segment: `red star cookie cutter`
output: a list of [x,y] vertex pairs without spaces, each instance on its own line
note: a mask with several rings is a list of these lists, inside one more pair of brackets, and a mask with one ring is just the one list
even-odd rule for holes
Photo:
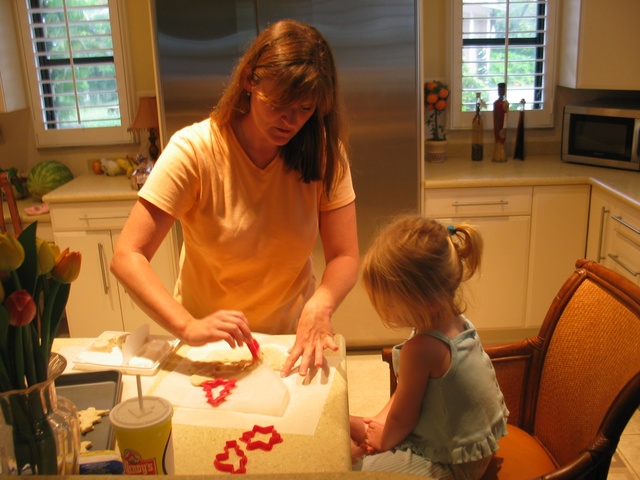
[[[255,424],[252,430],[244,432],[239,439],[247,444],[246,449],[251,450],[260,449],[266,451],[271,451],[274,445],[283,442],[281,435],[276,431],[273,425],[264,427]],[[258,440],[254,440],[256,434],[270,435],[269,441]]]
[[[221,404],[236,386],[236,379],[214,378],[215,379],[204,381],[201,385],[204,390],[207,400],[210,404],[217,407]],[[212,391],[219,386],[223,387],[215,397]]]
[[255,360],[259,360],[260,356],[260,346],[256,339],[252,338],[251,342],[247,342],[247,346],[252,356]]
[[[233,474],[242,474],[246,473],[247,458],[243,450],[239,446],[235,440],[231,440],[226,442],[223,453],[217,454],[213,463],[217,470]],[[239,460],[237,469],[233,461],[226,463],[231,457],[230,452],[232,451]]]

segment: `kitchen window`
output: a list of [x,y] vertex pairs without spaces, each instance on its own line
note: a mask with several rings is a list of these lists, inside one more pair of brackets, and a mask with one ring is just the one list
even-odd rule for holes
[[[527,127],[551,127],[553,123],[553,107],[556,16],[557,0],[461,0],[451,2],[453,24],[452,59],[452,89],[451,128],[469,129],[475,109],[476,92],[480,92],[487,105],[487,110],[491,111],[493,102],[497,97],[497,84],[504,81],[507,85],[507,98],[511,105],[511,111],[519,108],[521,99],[525,100],[525,108],[527,112]],[[486,115],[486,124],[492,125],[491,115]]]
[[123,33],[119,24],[125,25],[123,2],[116,0],[17,0],[17,11],[27,75],[37,147],[46,147],[116,144],[131,143],[133,138],[127,130],[131,118],[126,76]]

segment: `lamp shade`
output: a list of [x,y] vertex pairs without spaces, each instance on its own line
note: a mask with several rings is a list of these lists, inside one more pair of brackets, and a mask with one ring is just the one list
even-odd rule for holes
[[128,129],[128,131],[137,130],[143,130],[160,127],[158,118],[156,96],[153,97],[141,97],[139,100],[139,105],[135,119]]

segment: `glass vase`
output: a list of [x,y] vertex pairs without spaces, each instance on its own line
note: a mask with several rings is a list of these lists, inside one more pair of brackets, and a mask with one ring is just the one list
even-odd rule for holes
[[67,399],[57,396],[54,382],[65,370],[67,363],[65,357],[52,352],[49,363],[47,380],[23,390],[16,390],[0,393],[0,452],[2,460],[0,464],[0,475],[50,475],[63,474],[70,475],[79,473],[80,432],[77,408]]

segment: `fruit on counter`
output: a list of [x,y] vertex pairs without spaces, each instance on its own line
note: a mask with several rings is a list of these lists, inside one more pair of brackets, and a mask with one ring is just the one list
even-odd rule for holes
[[38,201],[42,201],[42,196],[52,191],[73,179],[73,175],[70,169],[61,162],[53,160],[47,160],[36,164],[30,171],[27,177],[27,188],[31,195]]
[[102,169],[102,165],[100,160],[94,160],[91,164],[91,168],[94,173],[98,175],[100,175],[104,173]]
[[109,159],[101,159],[101,164],[103,172],[108,176],[114,176],[123,175],[125,172],[119,165],[117,161]]
[[132,159],[128,158],[117,158],[116,161],[122,170],[126,173],[127,177],[127,178],[131,178],[131,176],[136,166],[135,162]]

